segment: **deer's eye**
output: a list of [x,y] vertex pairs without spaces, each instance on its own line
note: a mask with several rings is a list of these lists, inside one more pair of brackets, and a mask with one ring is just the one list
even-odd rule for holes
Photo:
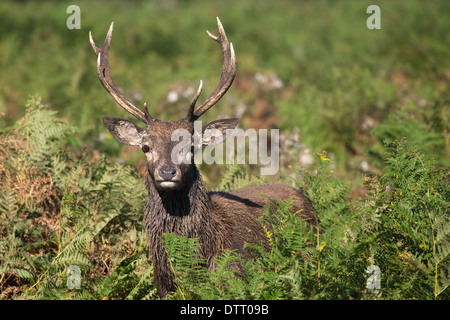
[[144,153],[146,153],[150,151],[150,147],[147,145],[143,145],[145,146],[141,146],[143,147],[141,148]]

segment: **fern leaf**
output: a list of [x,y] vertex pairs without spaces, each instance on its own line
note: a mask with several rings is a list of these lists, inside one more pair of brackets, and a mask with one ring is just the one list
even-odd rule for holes
[[227,169],[217,190],[218,191],[228,191],[247,187],[255,185],[259,185],[265,183],[264,179],[258,176],[252,176],[248,174],[244,166],[239,164],[234,164],[227,166]]

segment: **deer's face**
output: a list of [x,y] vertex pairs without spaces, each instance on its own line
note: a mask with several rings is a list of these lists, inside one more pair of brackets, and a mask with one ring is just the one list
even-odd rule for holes
[[194,164],[194,152],[202,145],[207,145],[218,144],[224,141],[231,130],[226,129],[234,129],[239,119],[226,119],[214,121],[202,128],[202,132],[197,132],[194,140],[194,127],[193,123],[184,119],[176,121],[163,121],[155,119],[149,122],[144,130],[128,120],[116,118],[104,117],[103,122],[116,140],[124,144],[138,146],[142,151],[146,158],[148,172],[158,190],[168,191],[179,190],[192,180],[192,172]]

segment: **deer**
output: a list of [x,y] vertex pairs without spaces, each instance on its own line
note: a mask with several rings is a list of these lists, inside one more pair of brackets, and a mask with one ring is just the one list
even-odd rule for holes
[[[145,204],[144,227],[153,268],[154,283],[160,298],[164,298],[176,290],[175,276],[163,244],[163,233],[173,233],[185,237],[198,239],[200,243],[200,251],[206,262],[206,267],[213,271],[215,267],[215,260],[225,250],[234,250],[246,260],[252,256],[245,243],[262,243],[267,250],[268,240],[260,218],[268,205],[273,207],[275,201],[292,199],[292,212],[299,216],[311,226],[317,226],[317,217],[308,198],[298,190],[291,186],[280,184],[272,184],[253,186],[227,192],[207,191],[192,155],[193,149],[182,155],[189,161],[175,161],[171,155],[175,142],[171,137],[174,131],[182,129],[189,133],[194,140],[194,123],[221,99],[233,83],[237,72],[236,58],[232,43],[229,42],[221,22],[217,17],[218,37],[207,31],[209,37],[219,43],[222,51],[222,71],[218,85],[212,93],[199,107],[195,108],[196,103],[202,91],[202,80],[192,99],[186,116],[179,120],[164,121],[151,116],[145,102],[142,110],[137,107],[120,92],[112,80],[109,63],[109,53],[114,23],[112,21],[102,48],[97,47],[90,31],[89,36],[91,45],[97,57],[97,71],[99,80],[106,90],[120,106],[144,124],[143,128],[126,119],[111,117],[103,117],[102,121],[113,137],[122,144],[140,147],[146,158],[145,183],[147,194]],[[225,142],[228,132],[237,126],[239,118],[215,120],[202,127],[202,133],[212,129],[220,133],[218,139],[212,139],[205,134],[201,139],[201,145]]]

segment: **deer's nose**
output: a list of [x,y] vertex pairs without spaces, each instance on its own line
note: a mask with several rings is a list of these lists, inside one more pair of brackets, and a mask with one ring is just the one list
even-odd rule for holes
[[162,179],[166,181],[170,181],[174,178],[175,178],[177,171],[175,168],[165,167],[161,167],[159,170],[159,175]]

